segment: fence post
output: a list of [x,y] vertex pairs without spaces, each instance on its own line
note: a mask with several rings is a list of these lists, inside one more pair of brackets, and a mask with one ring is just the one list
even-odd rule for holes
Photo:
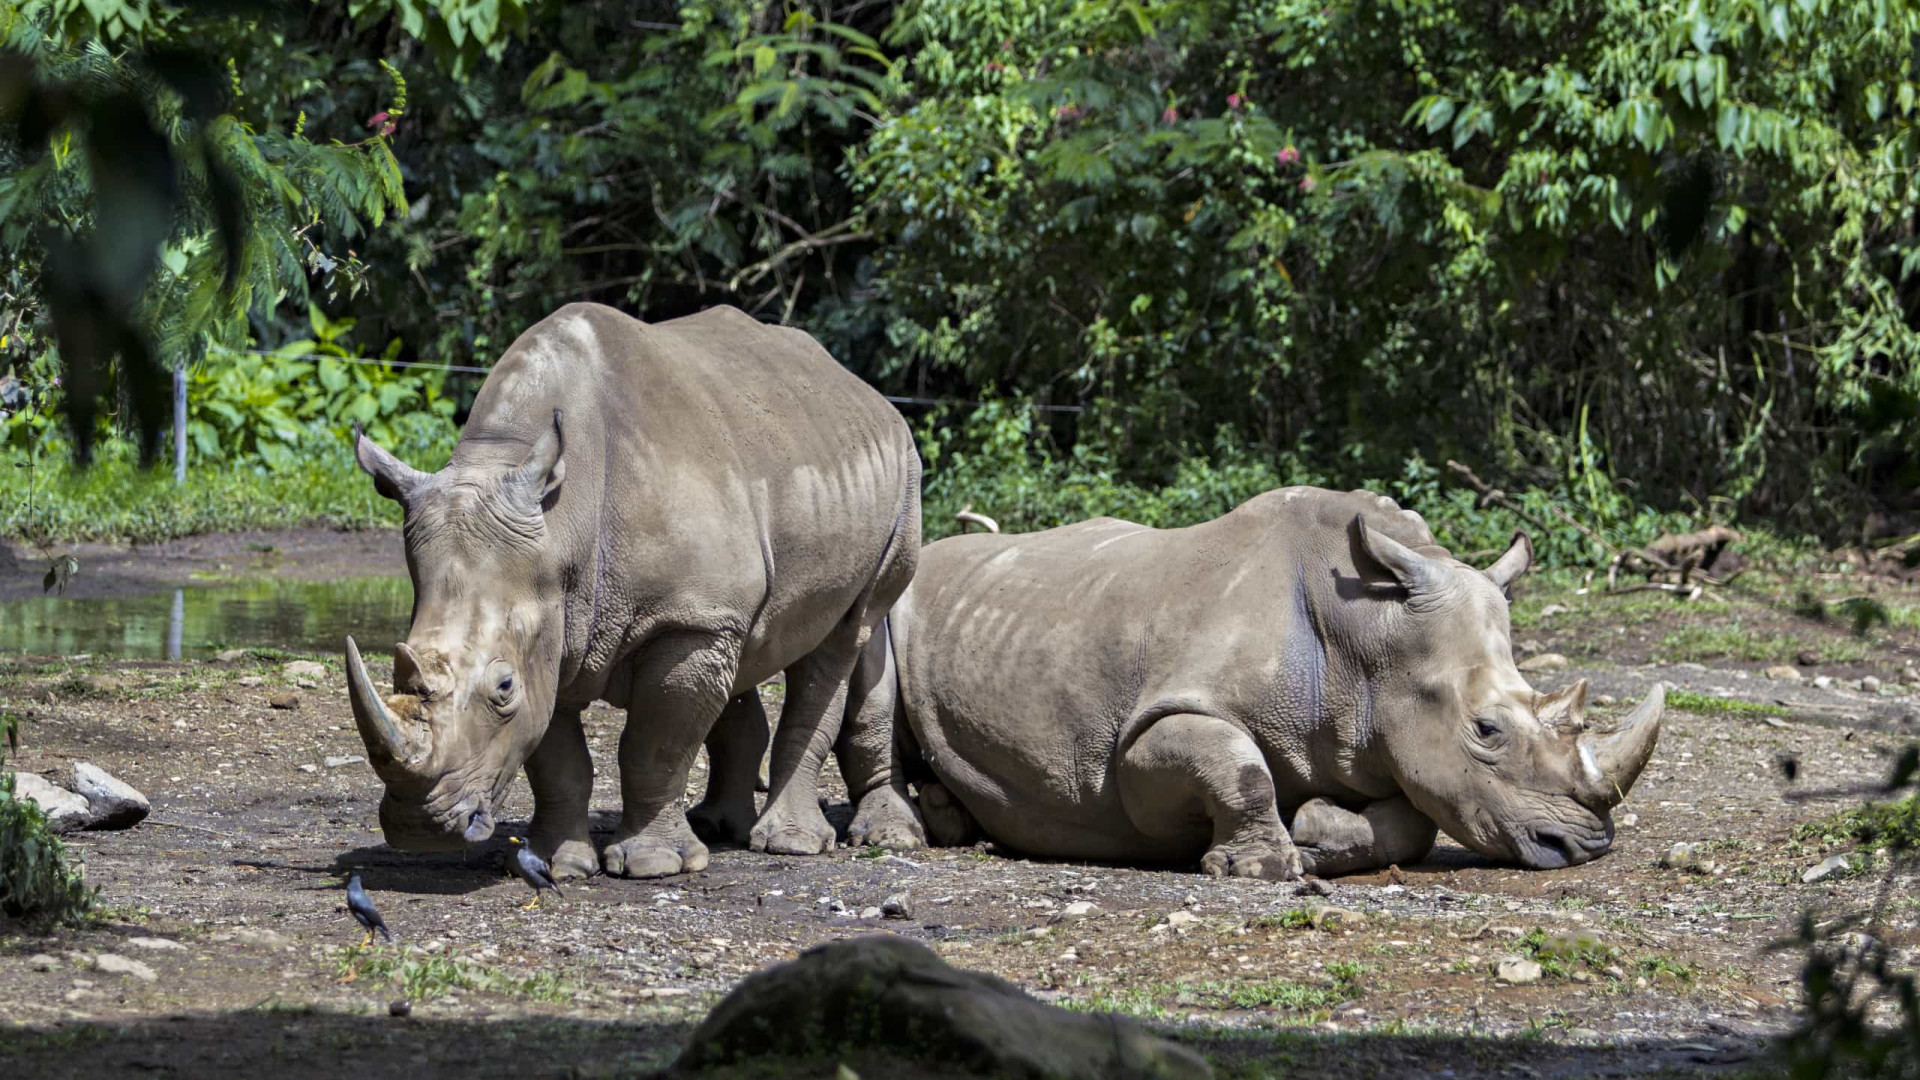
[[173,372],[173,422],[175,470],[176,484],[184,484],[186,475],[186,457],[187,437],[186,430],[187,404],[185,367],[181,366]]

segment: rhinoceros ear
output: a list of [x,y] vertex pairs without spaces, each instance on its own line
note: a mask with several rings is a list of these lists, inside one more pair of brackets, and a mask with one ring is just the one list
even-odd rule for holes
[[1384,533],[1368,528],[1363,516],[1356,516],[1354,525],[1361,548],[1371,560],[1391,575],[1396,582],[1411,593],[1419,593],[1433,585],[1438,580],[1439,570],[1431,560],[1400,543]]
[[565,464],[563,459],[564,441],[562,425],[562,409],[556,408],[553,412],[553,425],[537,440],[527,460],[513,471],[509,483],[534,497],[533,501],[543,509],[549,507],[564,478]]
[[382,496],[395,501],[404,502],[408,496],[428,475],[407,465],[366,436],[357,422],[354,427],[354,444],[356,460],[360,468],[373,478],[376,489]]
[[1572,685],[1556,692],[1539,696],[1535,709],[1536,716],[1542,723],[1557,729],[1575,731],[1584,730],[1585,723],[1584,712],[1588,694],[1588,680],[1582,679]]
[[1530,568],[1533,558],[1533,552],[1530,540],[1523,531],[1515,531],[1510,548],[1483,572],[1504,593],[1508,593],[1513,582]]

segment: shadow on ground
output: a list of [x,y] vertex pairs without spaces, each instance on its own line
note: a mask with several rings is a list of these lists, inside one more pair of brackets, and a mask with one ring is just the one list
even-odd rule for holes
[[[248,1010],[208,1015],[189,1014],[131,1023],[81,1022],[0,1031],[0,1054],[10,1077],[253,1076],[284,1080],[374,1077],[441,1078],[654,1077],[671,1062],[693,1026],[687,1021],[619,1022],[570,1017],[444,1020],[355,1015],[268,1002]],[[1444,1037],[1333,1034],[1291,1029],[1254,1032],[1181,1028],[1172,1035],[1210,1058],[1218,1077],[1332,1080],[1500,1077],[1562,1078],[1775,1076],[1766,1062],[1739,1051],[1717,1051],[1698,1043],[1654,1042],[1623,1046],[1575,1046],[1539,1040],[1481,1040]],[[843,1063],[861,1077],[947,1080],[968,1075],[863,1051],[809,1062],[753,1062],[709,1076],[835,1079]]]

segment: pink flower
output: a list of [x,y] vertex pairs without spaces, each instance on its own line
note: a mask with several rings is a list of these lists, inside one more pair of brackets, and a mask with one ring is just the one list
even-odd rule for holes
[[61,385],[61,378],[57,375],[52,378],[51,383],[52,386],[57,387]]
[[1060,118],[1067,119],[1073,119],[1078,117],[1082,114],[1082,110],[1076,105],[1063,105],[1057,108],[1057,114]]
[[371,128],[375,127],[379,127],[388,122],[389,118],[389,113],[385,111],[381,111],[368,119],[367,126]]
[[1172,124],[1178,121],[1179,115],[1176,109],[1170,106],[1163,111],[1162,117],[1163,123]]
[[1230,110],[1238,110],[1243,102],[1242,96],[1237,93],[1228,95],[1227,103]]
[[1005,70],[1005,65],[996,61],[990,61],[985,64],[985,69],[989,72],[1000,72]]
[[1317,184],[1312,176],[1305,176],[1300,179],[1298,186],[1300,191],[1304,193],[1311,192]]
[[1279,165],[1284,166],[1291,165],[1299,160],[1299,154],[1295,147],[1288,146],[1276,153],[1276,160]]

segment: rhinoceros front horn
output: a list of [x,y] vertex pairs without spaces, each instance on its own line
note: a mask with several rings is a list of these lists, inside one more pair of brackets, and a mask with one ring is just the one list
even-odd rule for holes
[[1655,748],[1665,701],[1665,685],[1655,682],[1635,710],[1611,733],[1594,733],[1580,736],[1579,743],[1585,792],[1583,800],[1609,809],[1622,801],[1637,779]]
[[349,635],[346,640],[346,661],[351,704],[359,732],[368,750],[370,762],[379,770],[410,763],[417,748],[414,741],[382,700],[366,669],[354,639]]

